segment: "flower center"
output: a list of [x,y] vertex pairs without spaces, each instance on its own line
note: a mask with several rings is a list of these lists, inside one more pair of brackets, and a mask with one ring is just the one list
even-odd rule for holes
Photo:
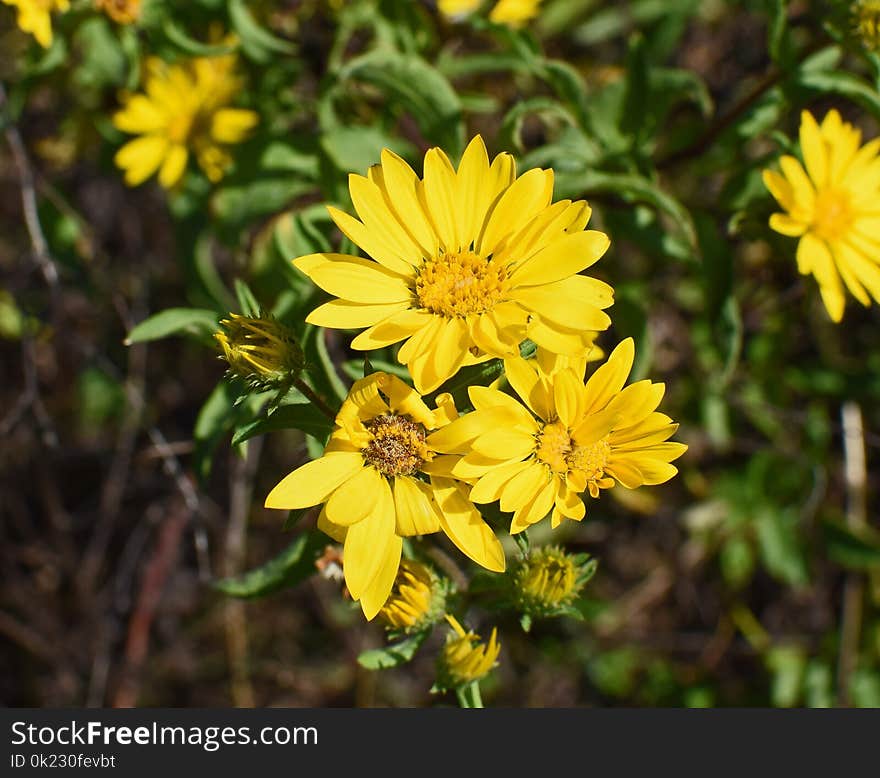
[[559,473],[565,472],[569,469],[568,458],[571,451],[571,440],[566,426],[560,421],[555,421],[544,425],[542,430],[537,437],[536,457],[550,467],[552,471]]
[[362,451],[365,460],[386,476],[400,476],[414,474],[428,458],[429,452],[425,444],[426,432],[422,424],[412,421],[409,417],[392,414],[385,414],[376,417],[365,423],[365,427],[373,436]]
[[849,195],[845,192],[833,190],[826,190],[818,193],[814,208],[813,229],[818,236],[827,240],[835,240],[844,236],[851,226],[853,215]]
[[507,280],[506,267],[492,259],[486,259],[470,251],[442,253],[439,257],[427,260],[420,271],[414,288],[420,305],[431,312],[448,317],[453,317],[485,312],[501,301],[506,290]]
[[598,480],[603,477],[605,468],[611,449],[607,437],[587,446],[577,446],[572,450],[567,459],[569,468],[583,471],[587,477],[588,481]]

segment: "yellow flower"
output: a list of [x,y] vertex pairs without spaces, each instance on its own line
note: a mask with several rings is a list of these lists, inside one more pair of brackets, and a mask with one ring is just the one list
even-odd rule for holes
[[207,176],[213,183],[221,179],[232,160],[225,147],[244,141],[259,119],[254,111],[228,107],[243,87],[243,82],[235,73],[236,58],[233,54],[215,57],[194,58],[173,66],[157,58],[147,60],[145,92],[126,96],[124,107],[114,115],[114,124],[121,131],[141,135],[123,146],[116,154],[115,163],[125,171],[126,184],[136,186],[158,171],[160,184],[167,189],[173,187],[183,176],[191,152]]
[[[495,23],[508,25],[515,28],[520,27],[537,15],[541,0],[499,0],[492,9],[488,18]],[[457,20],[467,17],[483,4],[483,0],[438,0],[438,9],[446,17],[453,20]]]
[[570,555],[557,545],[534,549],[520,564],[515,574],[515,601],[525,614],[532,616],[562,615],[575,599],[585,584],[595,573],[597,563],[586,554]]
[[267,508],[296,509],[324,503],[317,526],[338,542],[344,543],[343,564],[346,585],[353,599],[360,600],[365,616],[371,620],[386,602],[398,572],[403,538],[443,531],[464,554],[488,569],[499,572],[505,569],[504,553],[499,541],[467,496],[467,486],[448,477],[441,463],[440,474],[434,476],[435,452],[429,441],[430,433],[449,424],[458,416],[450,395],[439,396],[436,409],[430,410],[417,393],[397,377],[379,371],[354,383],[336,418],[336,426],[322,457],[299,467],[280,482],[265,499]]
[[53,10],[64,12],[68,10],[70,5],[69,0],[1,0],[6,4],[18,8],[17,25],[22,31],[33,35],[36,40],[42,47],[47,48],[51,45],[53,38],[50,15]]
[[797,249],[797,264],[801,274],[813,274],[818,282],[823,301],[832,320],[838,322],[842,319],[845,303],[843,283],[863,306],[870,306],[871,297],[880,302],[880,268],[878,264],[878,246],[880,242],[880,215],[877,204],[880,193],[880,138],[861,146],[860,130],[842,121],[837,110],[830,110],[819,126],[811,114],[805,111],[801,115],[800,142],[804,165],[792,156],[783,156],[780,160],[782,174],[769,170],[763,172],[764,183],[786,213],[775,213],[770,218],[770,227],[781,234],[800,238]]
[[499,0],[490,13],[489,17],[491,21],[517,28],[522,26],[533,18],[537,16],[541,0]]
[[440,655],[438,685],[442,688],[454,688],[478,681],[485,677],[496,664],[500,649],[500,645],[497,640],[497,629],[493,628],[488,644],[480,642],[480,636],[471,631],[466,632],[457,620],[447,613],[446,618],[454,631],[448,634],[446,643]]
[[880,0],[860,0],[853,5],[854,26],[856,33],[861,39],[866,48],[873,50],[880,48]]
[[445,607],[445,591],[437,575],[425,565],[414,560],[405,559],[401,561],[399,570],[390,595],[379,613],[379,617],[389,628],[409,632],[416,631],[437,620]]
[[230,313],[229,318],[221,321],[221,329],[213,334],[223,353],[223,358],[228,362],[230,372],[250,382],[255,386],[272,385],[282,383],[301,370],[304,364],[303,354],[291,331],[271,316],[251,317]]
[[138,21],[141,11],[141,0],[95,0],[96,9],[103,10],[105,14],[119,24],[132,24]]
[[517,179],[513,157],[503,152],[490,164],[484,143],[478,135],[466,149],[457,172],[441,149],[433,148],[424,157],[424,178],[420,180],[406,162],[386,148],[368,176],[350,175],[349,189],[360,220],[330,206],[329,212],[340,229],[372,259],[336,254],[314,254],[294,260],[294,264],[324,290],[338,298],[320,306],[307,317],[307,322],[329,328],[368,328],[351,342],[354,349],[371,350],[404,341],[396,358],[408,368],[418,391],[431,392],[465,365],[517,354],[520,342],[527,338],[556,353],[579,354],[590,348],[596,331],[608,328],[611,319],[601,310],[613,304],[613,289],[601,281],[578,274],[602,257],[610,242],[603,232],[584,229],[592,212],[586,202],[565,200],[552,204],[553,171],[533,168]]
[[579,495],[587,490],[594,499],[617,482],[628,488],[664,483],[678,472],[670,462],[686,451],[686,445],[666,441],[679,427],[667,416],[655,411],[664,393],[664,385],[644,380],[623,388],[633,363],[634,347],[630,337],[616,347],[604,364],[597,368],[584,386],[585,360],[559,359],[538,351],[538,359],[528,361],[518,358],[504,362],[507,380],[529,409],[512,397],[494,388],[474,386],[468,390],[475,410],[432,436],[432,443],[437,451],[464,455],[448,469],[452,476],[475,482],[469,498],[478,505],[499,500],[502,511],[513,512],[510,533],[518,533],[552,513],[553,528],[565,518],[582,520],[586,508]]

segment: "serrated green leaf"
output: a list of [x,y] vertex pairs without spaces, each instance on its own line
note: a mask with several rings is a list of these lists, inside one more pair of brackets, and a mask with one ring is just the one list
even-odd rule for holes
[[279,407],[268,416],[251,422],[238,429],[233,436],[232,444],[237,445],[255,436],[278,430],[289,429],[297,429],[322,440],[328,437],[333,428],[333,422],[325,416],[311,404],[302,404],[286,405]]
[[217,580],[213,586],[228,595],[239,598],[253,598],[263,596],[284,587],[292,587],[316,572],[315,562],[327,542],[326,536],[316,530],[305,532],[290,544],[282,553],[263,565],[239,577]]
[[411,660],[430,632],[426,630],[410,637],[398,643],[382,648],[365,651],[358,656],[358,663],[363,667],[370,670],[385,669],[398,666]]
[[135,326],[129,333],[125,341],[126,345],[156,340],[172,335],[183,334],[209,338],[218,328],[219,315],[214,311],[205,309],[189,308],[169,308],[149,317]]

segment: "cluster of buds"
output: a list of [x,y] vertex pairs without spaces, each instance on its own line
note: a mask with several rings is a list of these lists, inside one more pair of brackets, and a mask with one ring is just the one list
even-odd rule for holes
[[250,388],[257,391],[285,387],[304,369],[304,355],[291,330],[268,314],[254,317],[231,313],[220,322],[221,329],[213,334],[222,351],[222,357],[229,364],[228,373],[244,380]]

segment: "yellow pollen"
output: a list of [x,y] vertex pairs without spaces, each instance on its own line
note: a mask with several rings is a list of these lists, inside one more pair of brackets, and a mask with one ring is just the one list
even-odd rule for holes
[[372,419],[364,424],[372,437],[362,452],[365,459],[384,475],[393,477],[414,474],[431,455],[425,443],[426,433],[425,428],[405,415],[385,414]]
[[846,192],[831,190],[826,190],[818,193],[814,207],[813,230],[820,238],[828,240],[837,240],[844,236],[848,231],[852,223],[853,217],[849,196]]
[[416,281],[415,290],[420,306],[428,311],[448,317],[464,316],[486,312],[502,300],[507,290],[507,272],[505,266],[492,259],[486,259],[470,251],[444,253],[426,261],[420,271]]
[[568,458],[571,451],[571,440],[567,429],[561,421],[554,422],[545,424],[542,430],[537,437],[536,457],[550,467],[552,471],[559,473],[565,472],[569,469]]

